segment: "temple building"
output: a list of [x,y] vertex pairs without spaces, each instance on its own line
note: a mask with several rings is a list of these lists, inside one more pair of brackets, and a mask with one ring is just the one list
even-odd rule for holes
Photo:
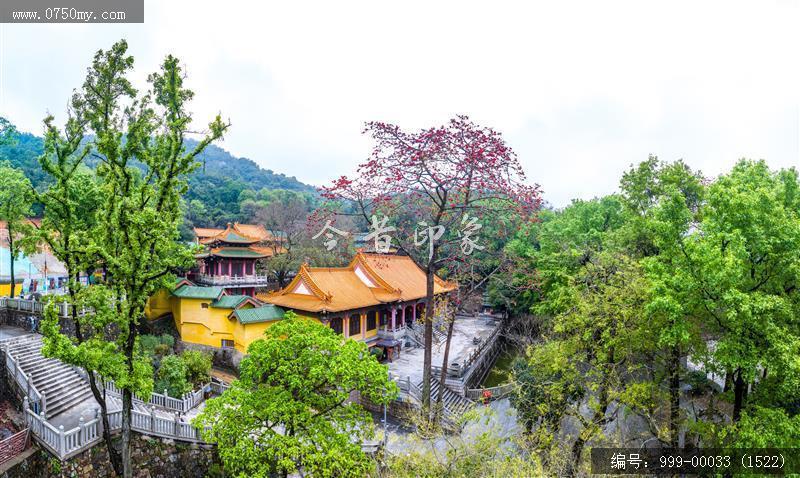
[[250,296],[238,294],[230,294],[221,286],[198,286],[186,279],[177,280],[172,290],[161,290],[151,297],[144,314],[151,320],[171,316],[177,330],[183,342],[215,349],[229,349],[244,354],[252,341],[261,337],[266,329],[274,322],[283,318],[284,310],[278,307],[264,303]]
[[225,229],[203,228],[195,228],[196,242],[205,248],[197,257],[197,267],[186,277],[196,284],[223,287],[228,294],[254,296],[259,290],[269,287],[269,274],[259,274],[257,266],[258,261],[272,256],[280,251],[280,247],[276,245],[276,239],[261,225],[229,223]]
[[[283,289],[275,293],[257,295],[261,301],[293,311],[299,315],[314,318],[346,337],[366,342],[369,346],[383,349],[390,361],[401,349],[406,326],[412,324],[425,311],[426,283],[426,274],[409,256],[392,254],[376,254],[359,252],[347,267],[311,267],[303,265],[291,283]],[[456,285],[435,276],[434,295],[440,297],[456,289]]]
[[[389,254],[374,254],[359,252],[346,267],[311,267],[304,264],[288,286],[276,292],[259,294],[255,297],[233,291],[238,288],[218,286],[200,286],[186,279],[178,279],[171,289],[159,291],[149,301],[146,314],[150,320],[171,316],[184,343],[220,349],[236,350],[242,356],[251,342],[262,337],[266,328],[283,318],[286,311],[291,309],[298,315],[321,322],[346,338],[363,341],[372,349],[378,349],[389,362],[397,357],[402,347],[407,327],[423,315],[426,303],[426,274],[408,256]],[[436,277],[434,283],[434,292],[440,299],[456,289],[456,285]]]

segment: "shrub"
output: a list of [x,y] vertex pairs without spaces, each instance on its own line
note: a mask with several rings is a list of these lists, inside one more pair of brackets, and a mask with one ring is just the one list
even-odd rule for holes
[[180,356],[187,368],[187,381],[196,386],[206,383],[210,380],[210,372],[212,365],[212,360],[210,354],[195,350],[186,350]]
[[157,379],[155,385],[155,392],[160,393],[166,389],[169,395],[173,397],[180,397],[191,390],[191,385],[187,379],[187,368],[186,364],[179,356],[173,355],[169,355],[164,357],[158,370]]

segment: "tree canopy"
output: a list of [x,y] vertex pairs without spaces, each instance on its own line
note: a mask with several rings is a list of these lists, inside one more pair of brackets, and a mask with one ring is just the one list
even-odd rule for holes
[[288,312],[285,318],[266,329],[264,338],[252,342],[240,366],[240,376],[222,396],[208,401],[204,410],[194,423],[205,428],[204,438],[216,442],[228,474],[241,477],[269,477],[302,471],[305,476],[320,476],[363,477],[373,468],[373,462],[361,451],[361,441],[373,436],[371,416],[356,402],[351,400],[353,393],[375,404],[389,403],[397,394],[396,385],[389,378],[386,366],[380,365],[364,343],[345,339],[326,326]]

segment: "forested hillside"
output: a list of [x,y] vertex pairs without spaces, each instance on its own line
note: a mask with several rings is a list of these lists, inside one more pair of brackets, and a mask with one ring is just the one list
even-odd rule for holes
[[[252,220],[252,208],[247,207],[248,202],[268,195],[271,190],[287,190],[310,195],[315,194],[315,189],[291,177],[262,168],[252,160],[242,157],[236,157],[218,146],[211,145],[198,157],[203,166],[190,175],[189,188],[184,197],[187,204],[193,205],[194,211],[187,211],[187,215],[195,225],[207,226],[223,224],[227,222],[240,221],[244,222]],[[17,133],[13,144],[0,146],[0,160],[9,160],[13,166],[22,169],[36,189],[40,189],[46,184],[47,178],[36,159],[43,151],[43,138],[28,133]],[[97,159],[87,158],[86,164],[92,167],[96,165]],[[197,144],[194,140],[187,140],[186,144],[190,149]]]

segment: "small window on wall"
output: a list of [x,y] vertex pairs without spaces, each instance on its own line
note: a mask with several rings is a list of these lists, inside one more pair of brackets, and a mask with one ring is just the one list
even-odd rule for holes
[[234,341],[232,340],[222,339],[221,342],[221,347],[224,348],[234,348]]
[[205,309],[209,308],[209,304],[207,303],[201,303],[201,308]]
[[376,312],[374,311],[370,311],[367,315],[367,320],[366,329],[369,331],[374,330],[376,327]]
[[361,334],[361,328],[360,315],[355,314],[350,316],[349,327],[349,336]]

